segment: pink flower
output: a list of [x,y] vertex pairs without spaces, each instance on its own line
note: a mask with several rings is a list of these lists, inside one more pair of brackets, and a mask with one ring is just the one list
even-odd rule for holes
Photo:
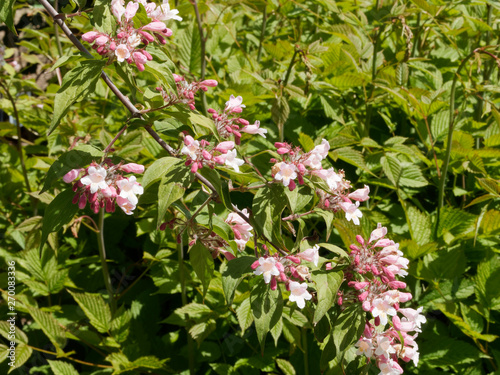
[[215,87],[219,84],[218,83],[216,80],[210,79],[209,80],[205,80],[200,83],[200,85],[208,87]]
[[87,42],[92,44],[99,35],[99,33],[94,31],[90,31],[82,35],[82,39]]
[[118,62],[122,62],[130,58],[130,52],[126,44],[119,44],[116,48],[114,52]]
[[124,13],[126,21],[128,22],[134,17],[137,12],[139,8],[139,3],[136,3],[132,1],[127,4],[127,5]]
[[65,183],[69,183],[75,180],[79,175],[82,170],[83,169],[73,169],[64,175],[63,180]]
[[100,46],[104,45],[109,41],[109,37],[105,35],[100,35],[95,39],[95,43]]
[[323,159],[324,159],[328,156],[328,152],[330,148],[329,142],[324,139],[322,139],[322,143],[319,145],[315,146],[315,148],[310,152],[316,154],[317,154]]
[[297,257],[310,262],[313,262],[315,266],[318,266],[319,256],[319,245],[316,245],[312,248],[306,249],[306,250],[298,254],[297,253]]
[[292,302],[296,302],[297,306],[301,309],[305,307],[305,300],[309,300],[313,297],[312,296],[307,290],[307,283],[300,283],[295,281],[291,281],[289,285],[290,293],[289,300]]
[[96,167],[92,166],[87,169],[88,174],[80,179],[81,183],[86,186],[90,186],[90,193],[96,193],[100,189],[102,190],[107,188],[108,186],[105,180],[107,173],[106,169],[100,166]]
[[200,148],[200,145],[199,141],[194,140],[190,135],[188,135],[184,138],[184,142],[185,146],[181,149],[180,153],[188,156],[193,160],[197,160],[198,155],[197,154]]
[[216,146],[215,150],[220,152],[224,154],[233,149],[234,149],[235,145],[233,141],[225,141],[220,143]]
[[235,98],[234,95],[231,95],[229,101],[226,102],[225,112],[226,111],[240,113],[242,112],[242,108],[245,108],[246,106],[242,104],[242,98],[243,97],[239,96]]
[[120,23],[122,18],[122,17],[125,13],[125,7],[123,6],[124,2],[123,0],[113,0],[111,3],[111,9],[113,14],[117,19]]
[[260,121],[256,121],[255,123],[251,125],[247,125],[243,127],[240,131],[243,132],[250,134],[258,134],[266,138],[267,129],[261,128],[260,127]]
[[387,297],[383,298],[377,298],[373,300],[372,305],[373,308],[371,312],[374,318],[378,317],[380,318],[380,322],[384,327],[388,321],[387,317],[388,315],[392,316],[396,315],[396,309],[389,303],[389,299]]
[[[236,239],[234,240],[237,244],[240,251],[244,250],[247,243],[253,235],[251,232],[254,228],[244,220],[241,216],[234,212],[231,212],[225,221],[226,223],[230,224]],[[243,209],[242,212],[245,216],[249,217],[249,213],[248,213],[247,209]]]
[[243,165],[244,163],[243,159],[236,158],[237,153],[234,149],[226,153],[224,162],[226,166],[232,167],[236,172],[239,172],[239,166]]
[[363,189],[359,189],[348,195],[348,198],[353,199],[353,200],[362,202],[368,200],[369,198],[369,193],[370,191],[369,186],[366,185],[365,184]]
[[362,337],[355,345],[359,349],[356,351],[356,355],[364,355],[368,358],[371,358],[373,353],[373,347],[372,340],[367,338]]
[[345,213],[347,221],[352,221],[355,225],[359,225],[360,223],[359,219],[363,216],[361,211],[358,209],[359,205],[359,202],[356,202],[356,204],[353,204],[349,202],[343,202],[339,204],[341,205],[340,206]]
[[162,5],[156,8],[156,9],[152,14],[152,16],[156,19],[160,21],[164,21],[172,19],[180,21],[182,21],[181,17],[177,15],[179,11],[175,9],[170,9],[169,5],[168,0],[164,0]]
[[120,169],[127,173],[134,173],[139,174],[144,172],[145,168],[144,166],[139,164],[133,163],[129,163],[121,166]]
[[296,169],[295,165],[291,164],[288,164],[284,162],[282,162],[275,165],[275,167],[279,168],[279,170],[276,174],[274,178],[277,180],[281,180],[282,181],[284,186],[287,187],[289,186],[291,180],[293,180],[298,177],[297,176]]
[[381,227],[383,226],[379,223],[374,231],[372,231],[370,238],[368,242],[370,243],[375,240],[378,240],[385,236],[387,233],[387,228],[385,227]]
[[335,172],[333,168],[328,168],[330,169],[322,169],[313,171],[312,173],[325,181],[331,190],[336,190],[338,186],[338,182],[342,182],[342,178]]
[[133,204],[127,199],[120,196],[117,196],[116,201],[119,207],[128,215],[132,215],[133,214],[133,210],[137,207]]
[[421,332],[420,327],[421,329],[421,324],[426,323],[426,318],[424,315],[420,314],[424,308],[420,307],[416,310],[415,310],[411,308],[406,308],[400,309],[397,311],[404,315],[406,319],[405,320],[409,322],[414,323],[416,328],[415,331],[417,332]]
[[163,32],[167,29],[164,23],[163,22],[155,21],[156,22],[152,22],[142,27],[142,30],[144,30],[156,32]]
[[119,196],[127,199],[133,206],[137,205],[138,201],[137,195],[141,195],[145,192],[143,188],[137,181],[135,176],[131,176],[131,177],[120,180],[116,182],[116,184],[120,190]]
[[272,257],[268,257],[268,258],[261,257],[260,259],[259,257],[259,267],[256,268],[254,272],[255,275],[261,275],[261,273],[264,277],[264,282],[269,283],[271,279],[271,276],[277,276],[280,274],[278,269],[276,266],[276,259]]

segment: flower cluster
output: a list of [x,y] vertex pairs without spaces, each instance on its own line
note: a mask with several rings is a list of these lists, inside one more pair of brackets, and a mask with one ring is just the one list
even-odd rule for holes
[[91,209],[97,214],[101,208],[105,208],[107,212],[115,212],[115,203],[128,215],[132,214],[138,202],[137,195],[141,195],[144,191],[142,186],[137,182],[135,176],[128,177],[123,177],[122,173],[144,173],[144,166],[134,163],[114,165],[108,158],[101,164],[91,163],[90,167],[79,169],[74,169],[67,173],[63,178],[64,182],[71,183],[81,175],[83,176],[73,185],[73,189],[76,193],[73,199],[73,203],[78,205],[80,209],[84,208],[89,201]]
[[[144,49],[148,44],[156,41],[162,44],[166,44],[166,38],[172,35],[172,31],[166,27],[164,21],[172,19],[181,21],[183,19],[177,15],[179,11],[170,9],[168,0],[164,0],[163,4],[158,6],[153,2],[147,2],[147,0],[135,0],[131,1],[125,6],[125,0],[112,0],[111,5],[111,10],[117,21],[118,26],[116,31],[116,35],[110,35],[102,32],[92,31],[83,34],[82,39],[87,42],[93,44],[92,47],[98,53],[103,56],[111,58],[116,58],[120,62],[125,61],[130,64],[134,63],[137,67],[139,71],[143,71],[147,62],[154,58]],[[137,28],[134,24],[134,18],[139,10],[142,4],[145,9],[150,22]]]
[[[407,362],[411,360],[417,365],[419,356],[418,347],[414,340],[417,336],[422,323],[426,323],[426,318],[420,314],[423,309],[400,308],[400,304],[409,301],[412,297],[411,293],[402,292],[398,290],[407,287],[404,282],[396,280],[396,276],[406,277],[409,260],[403,257],[403,253],[399,249],[399,244],[386,238],[387,229],[379,224],[366,242],[360,235],[356,237],[360,246],[351,245],[351,265],[346,269],[345,276],[349,286],[355,290],[343,294],[339,293],[339,305],[349,302],[362,302],[363,310],[370,313],[373,319],[367,322],[363,335],[356,345],[358,349],[357,354],[374,359],[380,370],[380,374],[389,374],[394,375],[404,373],[398,362],[398,358]],[[387,329],[390,318],[392,323]]]
[[162,95],[165,102],[165,106],[170,106],[176,104],[182,103],[187,105],[190,109],[195,110],[195,95],[198,90],[207,91],[209,87],[216,87],[218,84],[216,80],[208,79],[210,80],[204,80],[200,82],[192,82],[190,83],[185,80],[185,78],[176,74],[172,74],[176,83],[177,93],[169,91],[165,91],[161,86],[156,88]]
[[268,129],[260,128],[260,122],[256,121],[253,125],[246,120],[238,116],[246,106],[242,102],[243,100],[241,96],[234,97],[234,95],[231,95],[229,101],[226,102],[224,110],[219,114],[215,109],[209,108],[207,112],[211,113],[219,135],[224,139],[228,138],[232,135],[234,135],[236,144],[240,144],[241,132],[244,132],[250,134],[257,134],[261,135],[265,138]]
[[359,209],[359,202],[366,201],[369,197],[369,187],[365,185],[364,189],[359,189],[351,193],[348,192],[351,186],[349,181],[344,179],[345,175],[341,169],[337,173],[333,168],[323,169],[321,161],[327,157],[330,146],[327,140],[323,139],[321,144],[317,146],[311,151],[305,154],[300,147],[292,147],[290,144],[282,142],[276,142],[275,145],[278,154],[282,155],[282,160],[271,159],[271,162],[275,163],[272,168],[272,174],[275,180],[280,181],[292,192],[297,186],[295,180],[301,185],[303,185],[305,176],[315,176],[324,181],[328,187],[328,191],[317,189],[316,193],[320,199],[318,205],[319,208],[336,211],[341,209],[345,212],[347,221],[352,220],[354,224],[359,225],[359,218],[362,217],[362,213]]
[[184,146],[181,150],[180,153],[187,156],[186,166],[191,166],[191,170],[194,174],[199,169],[206,165],[213,169],[217,165],[225,165],[232,168],[237,172],[239,172],[239,168],[244,162],[243,160],[236,157],[237,155],[235,148],[234,150],[235,145],[233,141],[226,141],[219,143],[216,147],[210,148],[210,143],[205,140],[198,141],[193,139],[189,134],[184,139]]
[[[230,225],[232,230],[235,237],[235,242],[237,243],[239,251],[243,251],[245,248],[247,243],[253,235],[251,232],[254,228],[238,214],[232,211],[228,216],[225,222]],[[248,219],[249,215],[247,209],[243,209],[242,212]]]
[[309,300],[313,297],[307,290],[307,284],[303,281],[310,280],[310,272],[308,267],[300,263],[303,260],[314,263],[317,267],[319,259],[319,246],[317,245],[296,255],[281,256],[277,254],[270,256],[261,257],[251,265],[255,275],[263,275],[265,282],[269,284],[272,290],[276,290],[278,282],[283,282],[290,293],[289,301],[296,302],[297,306],[301,309],[305,307],[305,300]]

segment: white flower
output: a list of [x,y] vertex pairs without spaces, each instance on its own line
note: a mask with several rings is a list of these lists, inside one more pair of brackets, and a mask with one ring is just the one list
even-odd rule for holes
[[226,165],[233,168],[236,172],[239,172],[239,166],[243,165],[244,163],[243,159],[236,158],[237,154],[236,150],[234,149],[230,151],[229,151],[224,155],[225,157],[225,165]]
[[363,189],[359,189],[353,192],[348,195],[348,198],[358,201],[365,201],[369,199],[369,193],[370,191],[369,186],[366,185],[365,184]]
[[200,148],[200,144],[199,141],[195,140],[190,136],[189,135],[185,137],[184,141],[185,145],[184,146],[181,150],[180,153],[188,156],[193,160],[197,160],[198,155],[197,154]]
[[322,167],[321,161],[323,160],[323,159],[320,154],[316,153],[312,152],[314,153],[311,153],[307,160],[302,163],[306,166],[308,166],[313,169],[321,169]]
[[282,180],[285,187],[289,186],[291,180],[293,180],[298,177],[297,176],[296,169],[295,165],[282,162],[277,164],[276,163],[275,167],[279,167],[279,171],[276,173],[275,178],[277,180]]
[[402,373],[402,371],[397,368],[396,367],[396,366],[400,368],[400,366],[396,362],[391,359],[390,358],[388,362],[381,362],[379,365],[379,369],[382,371],[378,374],[381,375],[398,375]]
[[406,319],[403,318],[403,322],[404,320],[414,323],[416,327],[415,331],[420,332],[421,324],[426,323],[426,318],[424,315],[420,314],[424,308],[420,307],[416,310],[411,308],[403,308],[398,310],[400,313],[404,315]]
[[180,21],[182,21],[182,17],[178,16],[179,11],[176,9],[170,9],[169,3],[168,0],[164,0],[162,5],[156,8],[156,10],[152,12],[152,17],[160,21],[166,21],[172,19]]
[[124,0],[113,0],[111,3],[111,8],[112,12],[115,16],[120,23],[122,18],[125,12],[124,1]]
[[[235,242],[237,243],[239,251],[243,251],[245,248],[247,243],[253,235],[251,232],[254,228],[249,224],[240,216],[236,212],[231,212],[225,221],[226,223],[230,224],[234,234],[235,234]],[[242,212],[245,216],[250,217],[246,209],[242,210]]]
[[379,317],[381,325],[384,326],[388,323],[388,315],[392,316],[396,316],[396,310],[389,302],[389,297],[385,296],[387,297],[381,298],[377,298],[373,300],[372,304],[373,308],[371,312],[374,318]]
[[306,250],[296,255],[300,258],[310,262],[313,262],[315,266],[318,266],[319,256],[319,245],[316,245],[312,248],[306,249]]
[[301,284],[297,282],[293,281],[291,281],[289,285],[290,290],[291,294],[290,293],[289,300],[292,302],[296,302],[297,306],[301,309],[305,307],[305,300],[309,300],[313,297],[312,296],[307,290],[307,283],[303,283]]
[[356,352],[356,355],[360,355],[362,354],[366,356],[367,358],[371,358],[371,357],[373,353],[373,347],[372,340],[367,338],[362,338],[354,345],[359,348]]
[[266,138],[267,129],[261,128],[260,127],[260,121],[257,120],[254,124],[245,126],[239,131],[244,132],[250,134],[258,134]]
[[128,215],[132,215],[133,213],[133,211],[136,207],[136,205],[132,204],[129,200],[120,196],[119,195],[116,199],[116,201],[119,207]]
[[96,167],[92,166],[87,169],[87,173],[89,174],[80,179],[81,183],[86,186],[90,184],[90,193],[94,193],[98,191],[98,189],[107,189],[108,185],[105,180],[107,173],[106,169],[100,166]]
[[122,62],[129,58],[130,58],[130,52],[126,44],[121,44],[117,46],[114,52],[115,52],[115,56],[117,57],[118,62]]
[[383,237],[387,234],[387,228],[385,227],[381,227],[383,226],[379,223],[377,226],[377,227],[378,228],[371,232],[370,238],[368,242],[370,243],[375,240],[377,240]]
[[241,109],[246,107],[246,106],[242,104],[242,100],[243,100],[241,96],[234,97],[234,95],[231,95],[229,101],[226,102],[225,112],[226,111],[237,112],[239,113],[243,110]]
[[259,259],[259,263],[260,265],[255,269],[254,274],[256,275],[260,275],[262,274],[266,283],[269,283],[271,279],[271,276],[278,276],[280,273],[277,267],[276,266],[276,259],[271,257],[266,258],[260,257]]
[[335,172],[333,168],[328,168],[330,169],[322,169],[315,171],[313,171],[313,174],[319,177],[324,180],[332,191],[337,189],[338,185],[338,183],[342,181],[342,178]]
[[137,205],[138,201],[136,194],[141,195],[144,191],[143,187],[137,182],[135,176],[131,176],[131,177],[120,180],[115,183],[120,188],[120,192],[119,196],[127,199],[133,206]]
[[[415,366],[418,366],[419,358],[418,346],[416,345],[413,347],[407,346],[403,347],[403,348],[400,354],[400,357],[407,360],[412,360]],[[405,345],[406,343],[406,338],[405,340]]]
[[322,143],[314,148],[312,151],[312,153],[318,154],[322,159],[324,159],[328,156],[328,152],[330,148],[329,142],[324,139],[322,139]]
[[141,36],[137,33],[133,33],[135,34],[130,35],[127,39],[128,46],[133,49],[141,44],[142,40]]
[[359,225],[360,223],[359,219],[363,216],[361,211],[358,209],[359,205],[360,204],[357,200],[355,205],[349,202],[344,202],[340,203],[341,208],[345,211],[345,213],[347,221],[351,221],[352,220],[355,225]]

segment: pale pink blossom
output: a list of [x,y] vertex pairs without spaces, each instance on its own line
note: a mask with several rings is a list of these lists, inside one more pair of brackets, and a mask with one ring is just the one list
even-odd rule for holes
[[63,180],[65,183],[69,183],[73,181],[78,177],[82,170],[83,169],[73,169],[64,175]]
[[133,173],[140,174],[144,172],[145,168],[144,166],[139,164],[133,163],[129,163],[121,166],[120,169],[127,173]]
[[124,0],[113,0],[111,3],[111,9],[113,14],[117,19],[120,23],[122,18],[122,17],[125,13]]
[[225,153],[225,158],[224,162],[226,166],[232,167],[236,172],[239,172],[239,167],[245,163],[242,159],[236,158],[237,155],[236,150],[232,149],[234,150],[228,151],[226,155]]
[[313,262],[315,266],[318,266],[319,256],[319,245],[316,245],[312,248],[306,249],[306,250],[298,254],[297,253],[297,257],[310,262]]
[[305,300],[309,300],[313,297],[312,296],[307,290],[307,283],[300,283],[295,281],[291,281],[289,285],[290,293],[289,300],[292,302],[296,302],[297,306],[301,309],[305,307]]
[[359,189],[348,195],[348,198],[353,199],[353,200],[363,202],[369,199],[369,193],[370,191],[369,186],[366,185],[365,184],[363,189]]
[[385,236],[387,233],[387,229],[386,227],[382,227],[380,223],[377,225],[377,229],[376,229],[371,233],[370,238],[368,242],[370,243],[373,241],[378,240]]
[[403,373],[403,371],[399,364],[391,359],[390,359],[386,362],[381,362],[379,365],[379,369],[382,371],[378,374],[380,375],[399,375]]
[[256,120],[254,124],[244,126],[240,131],[243,132],[250,134],[258,134],[266,138],[267,129],[263,128],[260,128],[260,121]]
[[356,351],[356,355],[364,355],[368,358],[371,358],[373,353],[373,347],[372,340],[364,337],[358,341],[355,345],[359,349]]
[[180,153],[188,156],[193,160],[197,160],[198,154],[197,156],[197,152],[200,150],[200,145],[199,141],[195,140],[189,135],[188,135],[184,138],[184,142],[185,146],[181,149]]
[[347,222],[352,220],[352,221],[355,225],[359,225],[360,223],[359,219],[363,216],[361,211],[357,208],[359,207],[359,202],[356,202],[356,204],[353,204],[349,202],[343,202],[339,204],[343,211],[344,210]]
[[377,336],[377,347],[374,353],[378,356],[384,356],[385,358],[389,358],[391,353],[395,353],[395,349],[392,345],[392,339],[388,337],[384,336]]
[[297,176],[296,169],[295,165],[291,164],[288,164],[284,162],[282,162],[275,165],[275,167],[279,168],[279,170],[276,174],[274,178],[277,180],[282,180],[284,186],[287,187],[289,186],[291,180],[293,180],[298,177]]
[[137,195],[142,195],[144,191],[143,187],[137,182],[135,176],[131,176],[131,177],[120,180],[116,182],[116,184],[120,190],[119,196],[127,199],[133,205],[137,205],[138,201]]
[[372,303],[372,309],[371,313],[374,318],[379,317],[382,327],[386,325],[388,321],[388,315],[392,316],[396,315],[396,310],[389,302],[388,298],[375,298]]
[[133,211],[136,207],[136,205],[132,204],[129,200],[120,196],[116,196],[116,201],[119,207],[128,215],[132,215],[133,213]]
[[96,192],[100,189],[107,189],[108,185],[105,180],[107,173],[106,169],[100,166],[96,167],[92,166],[87,169],[88,174],[80,179],[81,183],[86,186],[90,186],[90,191],[92,194]]
[[327,140],[323,139],[322,138],[322,143],[319,145],[315,146],[315,147],[311,152],[315,154],[317,154],[323,159],[324,159],[328,156],[328,152],[330,148],[329,142]]
[[114,52],[118,62],[122,62],[129,58],[130,58],[130,52],[126,44],[119,44],[116,48]]
[[239,113],[243,110],[241,109],[246,107],[246,106],[242,104],[242,99],[243,100],[241,96],[234,97],[234,95],[231,95],[229,101],[226,102],[225,112],[226,111]]
[[162,5],[158,6],[155,11],[152,12],[152,16],[156,19],[160,21],[166,21],[172,19],[180,21],[182,21],[181,17],[177,15],[180,12],[176,9],[170,9],[169,3],[168,0],[164,0]]
[[280,273],[276,265],[277,262],[275,258],[271,257],[265,258],[260,256],[259,261],[259,267],[256,268],[254,272],[255,275],[263,275],[265,283],[269,283],[271,279],[272,276],[278,276]]
[[220,143],[216,146],[215,150],[225,154],[226,153],[231,150],[234,149],[235,145],[236,144],[232,141],[225,141]]
[[137,12],[139,8],[139,4],[132,1],[127,4],[127,5],[124,13],[126,21],[128,22],[134,17]]
[[[423,309],[424,308],[420,307],[416,310],[411,308],[403,308],[398,310],[398,313],[399,312],[405,316],[406,320],[406,321],[414,323],[416,328],[415,331],[417,332],[421,332],[420,327],[421,329],[421,324],[426,323],[426,317],[423,315],[421,313]],[[405,318],[403,321],[404,322]]]
[[335,172],[333,168],[328,168],[330,169],[322,169],[313,171],[312,173],[325,181],[331,190],[336,190],[338,186],[338,183],[342,181],[342,178]]

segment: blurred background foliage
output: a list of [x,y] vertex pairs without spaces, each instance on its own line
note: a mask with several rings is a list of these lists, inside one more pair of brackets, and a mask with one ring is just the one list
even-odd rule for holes
[[[282,139],[309,151],[325,137],[331,145],[329,159],[355,186],[370,185],[371,197],[363,209],[362,226],[357,228],[334,220],[331,242],[347,248],[357,233],[367,235],[381,222],[411,262],[410,274],[406,280],[414,296],[412,306],[423,306],[429,320],[418,338],[421,354],[418,369],[408,363],[404,371],[409,374],[492,374],[500,365],[500,257],[500,167],[499,47],[500,5],[495,1],[389,0],[353,1],[313,0],[197,1],[202,29],[200,36],[193,3],[185,0],[174,2],[184,21],[170,24],[174,34],[163,50],[173,62],[173,71],[190,79],[215,78],[220,85],[199,99],[197,109],[222,108],[231,94],[244,97],[244,117],[270,130],[266,139],[244,135],[240,152],[251,156],[272,147],[273,142]],[[188,363],[192,363],[197,374],[320,373],[336,374],[370,372],[358,361],[346,368],[322,354],[324,334],[312,326],[307,316],[297,311],[288,314],[275,341],[270,336],[261,357],[248,302],[251,281],[242,282],[230,307],[226,304],[217,262],[206,297],[189,261],[178,263],[174,233],[156,231],[156,204],[146,193],[134,218],[118,213],[107,217],[105,237],[112,280],[119,295],[119,311],[111,318],[100,295],[105,293],[101,275],[91,211],[82,211],[61,231],[52,233],[40,256],[41,222],[48,204],[65,188],[61,180],[45,193],[39,194],[50,165],[65,151],[86,142],[102,150],[128,120],[128,112],[101,81],[95,93],[74,105],[57,129],[47,137],[55,95],[65,74],[82,58],[69,40],[57,30],[43,8],[32,1],[15,1],[17,35],[0,25],[0,214],[0,258],[17,261],[18,333],[18,374],[104,374],[114,372],[189,373]],[[151,106],[156,79],[153,74],[136,74],[135,68],[111,64],[104,69],[136,105]],[[116,143],[114,156],[146,165],[166,154],[142,128],[133,126]],[[68,14],[67,23],[77,36],[92,29],[92,8],[108,4],[105,0],[59,1],[58,8]],[[174,147],[179,146],[180,121],[164,115],[160,133]],[[305,216],[306,233],[324,238],[328,227],[319,215]],[[270,174],[269,153],[252,156],[252,163],[268,178]],[[251,205],[251,193],[233,192],[230,198],[241,208]],[[3,261],[0,284],[6,299],[7,267]],[[187,194],[183,202],[195,205],[197,197]],[[7,316],[7,303],[0,304],[0,316]],[[0,334],[5,337],[8,327],[1,321]],[[187,291],[182,295],[181,278],[186,279]],[[5,359],[0,371],[10,370]]]

